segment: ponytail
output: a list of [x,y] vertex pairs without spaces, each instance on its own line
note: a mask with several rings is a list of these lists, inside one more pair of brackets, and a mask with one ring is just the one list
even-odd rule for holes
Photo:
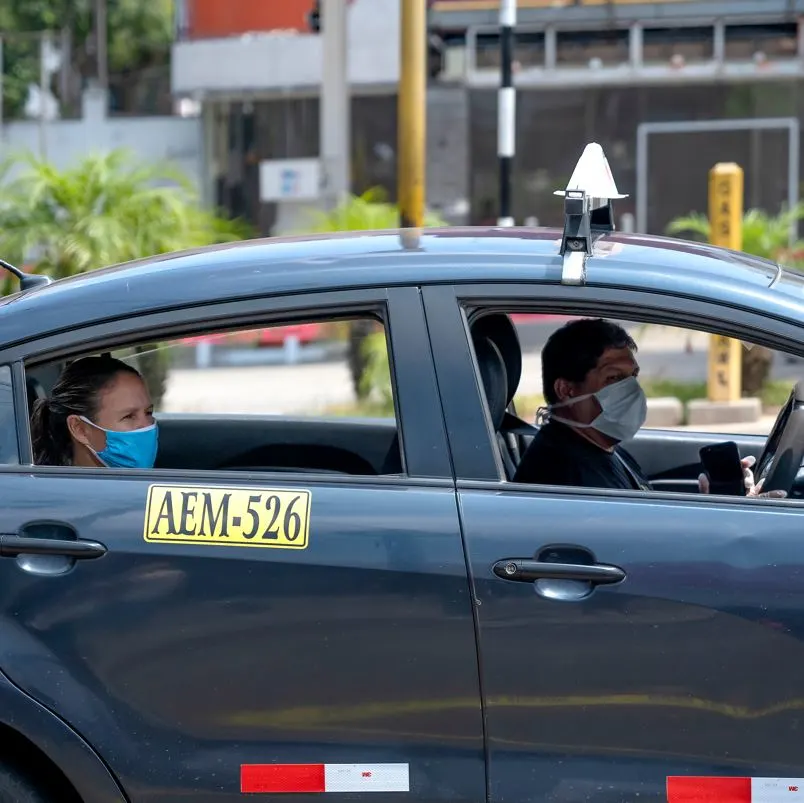
[[31,432],[34,463],[42,465],[72,465],[72,443],[66,424],[66,417],[59,421],[60,416],[55,415],[49,398],[40,399],[35,401],[31,418]]

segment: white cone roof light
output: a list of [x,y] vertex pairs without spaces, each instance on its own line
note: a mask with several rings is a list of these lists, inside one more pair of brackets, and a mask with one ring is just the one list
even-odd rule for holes
[[566,189],[554,191],[556,196],[565,196],[568,190],[583,190],[587,196],[605,200],[626,198],[628,194],[622,194],[618,192],[608,161],[600,144],[596,143],[589,143],[585,148],[575,167]]
[[593,236],[615,230],[611,200],[628,197],[618,191],[610,167],[602,148],[598,143],[589,143],[585,148],[574,170],[566,189],[555,191],[555,195],[564,197],[564,226],[559,254],[563,255],[562,284],[584,284],[586,260],[592,253]]

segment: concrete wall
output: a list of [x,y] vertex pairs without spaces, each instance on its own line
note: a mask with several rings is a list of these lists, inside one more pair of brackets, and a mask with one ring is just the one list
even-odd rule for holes
[[[320,35],[303,33],[259,32],[240,36],[174,43],[172,54],[171,82],[173,94],[266,92],[310,90],[320,87],[322,70],[322,41]],[[395,86],[399,78],[399,0],[354,0],[348,11],[349,58],[348,73],[353,90],[359,91],[360,87]]]
[[[161,117],[108,118],[105,114],[106,103],[103,94],[91,90],[84,95],[83,118],[78,120],[59,120],[47,123],[44,128],[45,157],[60,168],[67,167],[89,153],[106,151],[118,148],[129,148],[138,158],[149,161],[168,160],[187,174],[200,190],[203,171],[203,148],[201,118]],[[15,121],[3,126],[1,138],[3,156],[12,152],[27,151],[40,155],[40,125],[34,121]]]
[[430,87],[427,96],[427,169],[426,178],[428,206],[436,210],[451,223],[458,225],[468,222],[470,189],[469,144],[469,108],[468,91],[462,87]]

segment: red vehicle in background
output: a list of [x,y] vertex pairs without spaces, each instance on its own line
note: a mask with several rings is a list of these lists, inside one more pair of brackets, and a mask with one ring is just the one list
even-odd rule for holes
[[185,338],[181,341],[184,345],[191,346],[201,343],[208,343],[216,345],[249,345],[259,347],[281,347],[289,338],[294,337],[299,344],[307,344],[322,339],[325,329],[323,324],[311,323],[278,327],[267,327],[262,329],[228,334],[224,333],[206,336]]

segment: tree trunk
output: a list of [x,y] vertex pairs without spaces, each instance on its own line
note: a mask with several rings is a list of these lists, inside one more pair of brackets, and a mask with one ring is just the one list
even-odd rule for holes
[[137,356],[137,366],[149,390],[154,408],[159,410],[166,388],[167,377],[170,361],[170,349],[160,348],[156,345],[148,345],[146,346],[138,346],[134,349]]
[[755,345],[751,350],[743,349],[742,354],[742,396],[747,397],[754,397],[759,396],[766,383],[770,378],[773,360],[773,352],[766,348]]
[[348,358],[355,396],[358,400],[362,400],[367,396],[367,391],[362,385],[362,378],[366,368],[367,361],[363,346],[365,339],[373,331],[374,325],[371,320],[356,320],[349,323]]

